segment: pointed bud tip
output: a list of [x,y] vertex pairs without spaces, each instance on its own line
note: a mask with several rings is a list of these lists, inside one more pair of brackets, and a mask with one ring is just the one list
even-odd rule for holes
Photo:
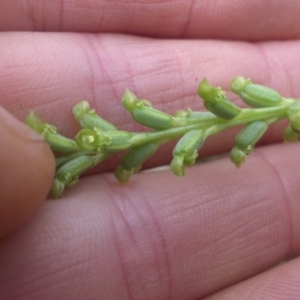
[[115,176],[118,181],[122,183],[127,183],[129,181],[131,174],[131,173],[125,170],[122,166],[123,165],[119,165],[116,169],[114,173]]
[[198,87],[198,95],[203,99],[205,99],[211,95],[212,87],[209,82],[205,77],[199,84]]
[[236,94],[240,94],[241,92],[244,88],[247,82],[247,81],[244,77],[240,76],[237,76],[232,79],[230,87],[232,92]]
[[231,152],[230,154],[230,158],[231,160],[235,165],[238,168],[245,162],[246,156],[245,152],[238,148],[239,147],[234,147]]
[[76,104],[73,108],[73,113],[75,117],[76,120],[78,121],[83,118],[83,116],[89,112],[90,108],[90,106],[88,102],[84,100]]
[[61,197],[65,188],[65,184],[61,181],[58,179],[54,179],[53,183],[51,188],[50,195],[53,199],[57,199]]
[[136,107],[136,104],[138,101],[137,97],[127,89],[125,89],[125,92],[123,96],[122,97],[121,101],[123,106],[126,110],[131,111]]
[[173,173],[177,176],[180,177],[184,177],[185,174],[184,169],[184,163],[183,165],[184,157],[181,155],[175,155],[172,161],[171,160],[170,168]]
[[39,133],[42,133],[44,128],[43,124],[39,117],[38,118],[32,110],[30,110],[25,120],[25,124],[35,131]]

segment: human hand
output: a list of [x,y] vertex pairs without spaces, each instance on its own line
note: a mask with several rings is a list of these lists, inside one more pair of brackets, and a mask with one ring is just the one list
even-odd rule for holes
[[[96,168],[93,174],[84,178],[59,201],[46,201],[24,226],[3,239],[0,245],[0,299],[204,299],[294,299],[300,299],[299,264],[300,241],[297,235],[300,224],[298,145],[273,144],[282,139],[282,125],[272,127],[264,141],[264,146],[255,150],[241,169],[236,170],[227,157],[197,165],[187,170],[185,179],[176,178],[169,170],[138,173],[125,185],[120,185],[110,173],[118,163],[115,158]],[[299,96],[299,42],[286,40],[300,37],[296,21],[299,10],[297,1],[289,1],[283,7],[281,1],[225,1],[220,4],[216,1],[147,2],[77,1],[68,0],[63,2],[46,1],[4,2],[0,3],[0,46],[1,105],[22,120],[31,108],[46,121],[56,125],[64,135],[73,136],[79,129],[71,114],[72,105],[83,99],[90,101],[100,114],[120,128],[133,131],[140,129],[123,110],[119,102],[126,87],[154,103],[155,107],[170,113],[189,107],[199,109],[202,105],[196,95],[197,84],[205,75],[213,84],[228,88],[229,79],[237,75],[242,75],[262,84],[274,87],[285,96]],[[3,236],[27,219],[44,199],[50,186],[54,168],[53,158],[47,147],[34,136],[29,139],[21,138],[29,131],[0,110],[1,150],[1,187],[0,232]],[[210,139],[201,153],[202,157],[231,150],[236,131],[232,130]],[[172,144],[161,149],[144,167],[148,168],[170,163]],[[294,259],[274,269],[268,270],[281,261],[290,258]],[[155,39],[164,38],[195,38],[191,40]],[[128,36],[122,33],[143,35],[146,37]],[[58,32],[31,32],[37,30]]]

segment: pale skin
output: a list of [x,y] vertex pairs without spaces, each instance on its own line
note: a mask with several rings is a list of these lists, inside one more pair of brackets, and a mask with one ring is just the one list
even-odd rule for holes
[[[198,82],[205,76],[214,84],[228,89],[230,79],[239,74],[261,84],[271,86],[287,97],[300,97],[300,75],[299,2],[291,0],[282,5],[282,1],[136,1],[27,1],[0,1],[0,102],[4,110],[0,109],[0,237],[0,299],[269,299],[300,299],[300,220],[299,181],[300,175],[299,144],[283,144],[281,134],[284,124],[274,126],[245,164],[237,171],[227,156],[189,168],[184,179],[177,178],[168,170],[138,173],[127,185],[120,185],[111,173],[118,163],[118,158],[111,159],[84,178],[59,201],[44,201],[52,181],[54,170],[53,156],[47,145],[16,119],[23,120],[30,108],[45,120],[57,126],[64,135],[72,137],[79,129],[71,114],[71,107],[83,99],[88,100],[102,116],[120,128],[131,131],[142,130],[121,107],[120,100],[125,88],[150,101],[159,109],[169,113],[188,108],[201,109],[203,105],[196,94]],[[231,150],[236,129],[211,138],[201,153],[202,157]],[[145,169],[170,163],[173,144],[162,149],[145,165]],[[275,268],[270,268],[287,259],[291,260]],[[232,97],[233,101],[240,104],[237,97]]]

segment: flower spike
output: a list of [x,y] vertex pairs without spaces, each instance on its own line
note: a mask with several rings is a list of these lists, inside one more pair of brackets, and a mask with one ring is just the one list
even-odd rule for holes
[[205,108],[209,111],[180,110],[173,115],[154,109],[149,101],[139,99],[127,89],[123,95],[122,104],[136,122],[148,127],[150,130],[143,132],[131,132],[124,130],[119,130],[116,126],[100,117],[87,101],[82,101],[75,105],[73,109],[74,116],[82,128],[73,139],[60,135],[55,127],[47,123],[42,122],[31,110],[25,121],[28,126],[43,136],[53,151],[56,158],[56,172],[51,191],[51,198],[61,197],[65,189],[75,185],[82,173],[116,154],[122,158],[120,164],[115,171],[115,177],[121,182],[126,183],[131,176],[139,171],[145,161],[155,154],[159,146],[174,140],[178,140],[173,152],[173,157],[170,167],[174,174],[182,178],[185,174],[185,167],[193,165],[198,157],[198,152],[210,136],[232,127],[244,125],[244,127],[236,137],[230,156],[231,161],[238,167],[243,164],[247,156],[253,151],[256,144],[271,124],[287,117],[289,124],[283,133],[284,140],[288,142],[298,142],[300,133],[300,99],[284,98],[276,91],[266,86],[254,84],[251,80],[238,76],[231,81],[230,89],[252,108],[241,108],[237,106],[228,99],[224,90],[209,83],[207,79],[203,79],[198,86],[198,95],[203,99]]

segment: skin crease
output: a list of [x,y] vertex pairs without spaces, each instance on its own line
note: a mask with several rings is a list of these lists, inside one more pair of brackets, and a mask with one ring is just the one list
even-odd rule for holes
[[[53,158],[46,145],[34,135],[27,138],[27,128],[0,109],[1,150],[0,189],[0,236],[5,236],[0,242],[0,299],[258,299],[300,299],[300,276],[299,265],[300,241],[298,233],[300,228],[299,177],[299,145],[279,143],[284,123],[271,127],[263,142],[237,171],[227,157],[196,165],[186,170],[186,177],[180,180],[168,170],[141,172],[125,185],[119,184],[111,173],[117,163],[117,157],[103,164],[57,201],[44,201],[53,176]],[[255,82],[275,88],[286,97],[299,97],[300,44],[297,40],[299,7],[291,0],[282,8],[281,1],[274,1],[267,6],[265,1],[228,1],[221,6],[215,1],[150,1],[144,2],[85,1],[85,7],[78,1],[3,1],[0,5],[0,104],[21,121],[31,108],[46,121],[55,125],[62,134],[73,136],[79,129],[71,114],[72,105],[83,99],[88,100],[100,115],[122,129],[136,131],[145,129],[134,123],[120,105],[120,99],[126,87],[152,102],[156,108],[169,113],[188,108],[201,109],[203,105],[196,95],[197,83],[205,76],[215,85],[220,85],[227,90],[231,77],[238,75],[251,78]],[[210,139],[201,153],[203,157],[231,150],[236,129]],[[147,168],[169,163],[173,144],[162,149],[146,164]],[[195,39],[161,39],[157,37],[191,37]],[[278,27],[263,26],[263,20],[270,22]],[[232,100],[240,106],[241,101],[229,93]],[[280,262],[288,259],[288,263],[272,268]],[[23,222],[35,211],[31,219],[16,229]]]

